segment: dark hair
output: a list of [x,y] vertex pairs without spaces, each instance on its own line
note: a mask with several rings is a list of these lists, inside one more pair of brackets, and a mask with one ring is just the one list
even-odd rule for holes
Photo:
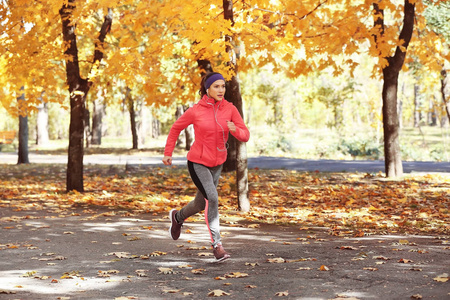
[[217,72],[210,72],[203,76],[203,77],[201,81],[201,84],[199,92],[200,96],[203,97],[207,92],[205,86],[205,81],[210,77],[215,74],[221,74]]

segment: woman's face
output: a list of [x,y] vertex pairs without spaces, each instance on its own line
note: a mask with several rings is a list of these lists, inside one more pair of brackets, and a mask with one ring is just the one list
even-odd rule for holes
[[220,79],[213,82],[207,91],[209,97],[215,99],[216,101],[220,101],[223,100],[225,92],[225,81]]

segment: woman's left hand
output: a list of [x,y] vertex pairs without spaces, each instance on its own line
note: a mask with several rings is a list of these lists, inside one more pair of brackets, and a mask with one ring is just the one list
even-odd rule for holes
[[227,121],[227,126],[229,130],[233,133],[236,131],[236,127],[234,123],[231,121]]

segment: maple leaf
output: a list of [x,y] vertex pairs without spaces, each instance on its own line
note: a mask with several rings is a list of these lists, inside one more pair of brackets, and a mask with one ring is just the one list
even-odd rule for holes
[[141,277],[148,277],[147,272],[148,274],[148,270],[137,270],[135,271],[136,275],[136,276]]
[[171,268],[170,268],[161,267],[157,269],[159,270],[161,274],[174,274],[173,269]]
[[319,269],[321,271],[329,271],[330,270],[329,267],[325,266],[326,265],[321,265]]
[[212,297],[229,296],[230,294],[219,289],[215,289],[208,293],[208,296],[211,297]]
[[191,273],[198,275],[203,275],[206,270],[202,268],[197,268],[199,269],[195,269],[191,270]]
[[233,272],[225,274],[225,277],[228,278],[241,278],[250,276],[246,273],[236,272]]
[[281,297],[285,296],[289,296],[289,295],[288,291],[284,291],[282,292],[278,292],[274,295]]
[[449,279],[450,278],[448,274],[447,273],[443,273],[443,274],[436,276],[438,277],[433,278],[434,281],[441,282],[447,282]]
[[165,255],[168,253],[161,251],[155,251],[151,253],[150,254],[149,256],[153,257]]

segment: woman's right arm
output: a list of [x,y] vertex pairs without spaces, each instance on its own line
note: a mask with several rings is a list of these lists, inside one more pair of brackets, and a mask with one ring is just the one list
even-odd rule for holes
[[163,163],[166,165],[170,165],[172,162],[172,154],[176,145],[177,140],[180,132],[193,123],[194,119],[194,110],[192,106],[179,118],[174,123],[171,128],[168,136],[166,142],[164,153]]

